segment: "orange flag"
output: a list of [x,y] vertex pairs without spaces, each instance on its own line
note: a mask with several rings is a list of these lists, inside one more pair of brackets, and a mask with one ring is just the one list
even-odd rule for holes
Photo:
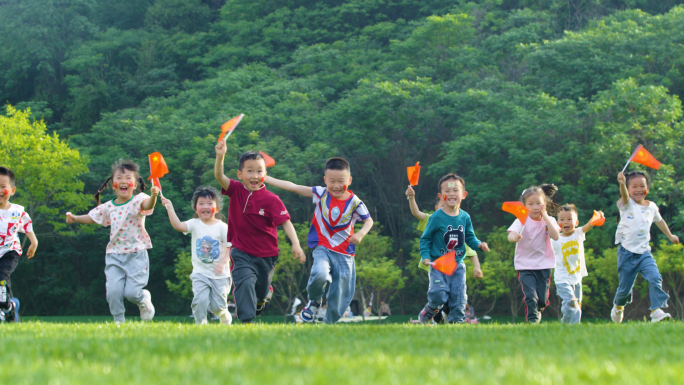
[[528,216],[529,211],[522,203],[517,201],[511,202],[504,202],[502,206],[503,211],[505,211],[514,215],[518,218],[523,225],[525,225],[526,220]]
[[276,162],[275,161],[272,157],[265,153],[261,151],[258,152],[264,157],[266,168],[275,166]]
[[244,114],[240,114],[239,116],[235,117],[224,123],[221,127],[221,134],[218,139],[219,143],[222,140],[227,140],[227,138],[231,135],[233,130],[237,127],[241,120],[244,116]]
[[160,178],[169,173],[168,168],[162,155],[158,151],[148,155],[150,165],[150,169],[151,175],[148,179]]
[[162,189],[162,187],[161,186],[158,178],[153,178],[152,181],[153,185],[159,188],[160,192]]
[[590,223],[591,225],[596,226],[602,226],[605,222],[605,217],[600,215],[597,211],[594,211],[593,217],[591,218]]
[[415,166],[413,166],[407,167],[407,175],[411,186],[419,185],[418,184],[421,165],[420,167],[419,162],[416,162]]
[[442,256],[433,262],[432,265],[435,269],[449,276],[453,274],[457,267],[457,263],[455,259],[455,251],[452,250],[448,253]]
[[639,163],[646,166],[654,169],[658,169],[661,167],[661,163],[641,145],[638,145],[634,152],[629,159],[627,163],[623,169],[623,173],[631,161]]

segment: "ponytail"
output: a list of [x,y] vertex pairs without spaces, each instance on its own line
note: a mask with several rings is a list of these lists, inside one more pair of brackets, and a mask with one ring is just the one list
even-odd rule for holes
[[138,177],[139,187],[142,193],[146,191],[146,184],[143,178],[139,176]]
[[560,208],[560,206],[556,204],[552,201],[552,198],[559,189],[553,184],[544,184],[540,186],[533,186],[523,191],[521,195],[520,200],[524,205],[526,200],[530,195],[536,194],[540,194],[543,198],[545,202],[548,215],[556,215]]
[[100,195],[103,190],[107,187],[109,183],[112,179],[112,176],[111,176],[101,185],[96,194],[94,194],[94,198],[98,206],[101,204],[100,201]]

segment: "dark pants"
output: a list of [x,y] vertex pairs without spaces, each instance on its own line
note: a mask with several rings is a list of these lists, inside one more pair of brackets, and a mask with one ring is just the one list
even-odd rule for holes
[[10,278],[10,276],[15,269],[21,256],[15,251],[9,251],[0,258],[0,287],[0,291],[5,291],[0,293],[0,309],[5,309],[9,308],[9,304],[12,297]]
[[231,250],[231,255],[233,262],[233,267],[232,274],[234,282],[234,298],[237,309],[237,318],[243,322],[251,322],[256,316],[256,308],[257,302],[262,302],[268,294],[274,272],[275,265],[278,258],[277,256],[260,258],[249,255],[233,247]]
[[549,303],[549,296],[551,269],[543,269],[541,270],[518,270],[518,276],[524,296],[523,300],[525,304],[526,316],[526,321],[538,323],[541,319],[540,311],[544,309]]

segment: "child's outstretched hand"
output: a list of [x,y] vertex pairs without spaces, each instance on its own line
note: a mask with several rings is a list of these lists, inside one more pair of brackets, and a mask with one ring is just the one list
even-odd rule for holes
[[68,224],[72,224],[76,222],[75,216],[70,212],[67,212],[66,215],[66,223]]
[[217,156],[225,155],[227,151],[227,147],[226,142],[222,140],[223,141],[219,141],[215,147],[215,149]]
[[165,198],[162,197],[161,202],[164,207],[168,209],[171,208],[173,208],[172,202],[169,199]]
[[485,252],[489,252],[490,250],[488,246],[485,242],[481,242],[478,247],[479,247],[479,249]]
[[483,273],[481,269],[479,268],[475,268],[473,272],[473,274],[474,278],[478,279],[482,279],[483,277]]
[[618,183],[622,185],[625,185],[626,183],[626,178],[623,172],[620,172],[617,177]]
[[297,246],[293,245],[292,250],[292,252],[294,259],[299,261],[300,263],[304,263],[306,260],[306,256],[303,250],[300,246],[296,245]]
[[673,234],[669,239],[673,244],[679,244],[679,237]]
[[412,199],[410,198],[415,198],[415,192],[410,184],[407,189],[405,195],[406,193],[407,198]]
[[160,191],[160,189],[156,186],[153,185],[150,190],[150,193],[151,197],[155,197],[159,195]]

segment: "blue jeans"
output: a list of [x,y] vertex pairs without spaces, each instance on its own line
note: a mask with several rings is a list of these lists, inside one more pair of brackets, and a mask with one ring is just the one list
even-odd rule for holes
[[557,293],[562,299],[562,304],[561,308],[562,316],[561,322],[564,323],[573,324],[580,323],[581,315],[582,287],[581,281],[573,285],[566,283],[556,283]]
[[330,284],[326,298],[327,300],[327,311],[323,322],[331,324],[337,322],[342,316],[351,303],[355,290],[355,283],[356,277],[354,257],[349,256],[335,252],[322,246],[318,246],[314,250],[312,255],[314,260],[307,286],[308,298],[321,304],[323,295],[325,291],[326,284]]
[[461,262],[454,273],[450,276],[440,272],[432,267],[429,274],[430,283],[427,295],[428,297],[428,305],[434,309],[439,309],[447,302],[450,310],[447,322],[463,323],[465,318],[465,307],[467,302],[466,285],[466,271],[465,264]]
[[641,273],[643,278],[649,283],[649,292],[651,304],[650,310],[655,310],[660,308],[667,307],[667,301],[669,296],[662,288],[662,278],[652,254],[648,251],[642,254],[635,254],[625,249],[620,245],[617,252],[618,259],[617,263],[619,280],[619,284],[614,301],[614,304],[618,306],[624,306],[632,302],[632,291],[638,273]]

